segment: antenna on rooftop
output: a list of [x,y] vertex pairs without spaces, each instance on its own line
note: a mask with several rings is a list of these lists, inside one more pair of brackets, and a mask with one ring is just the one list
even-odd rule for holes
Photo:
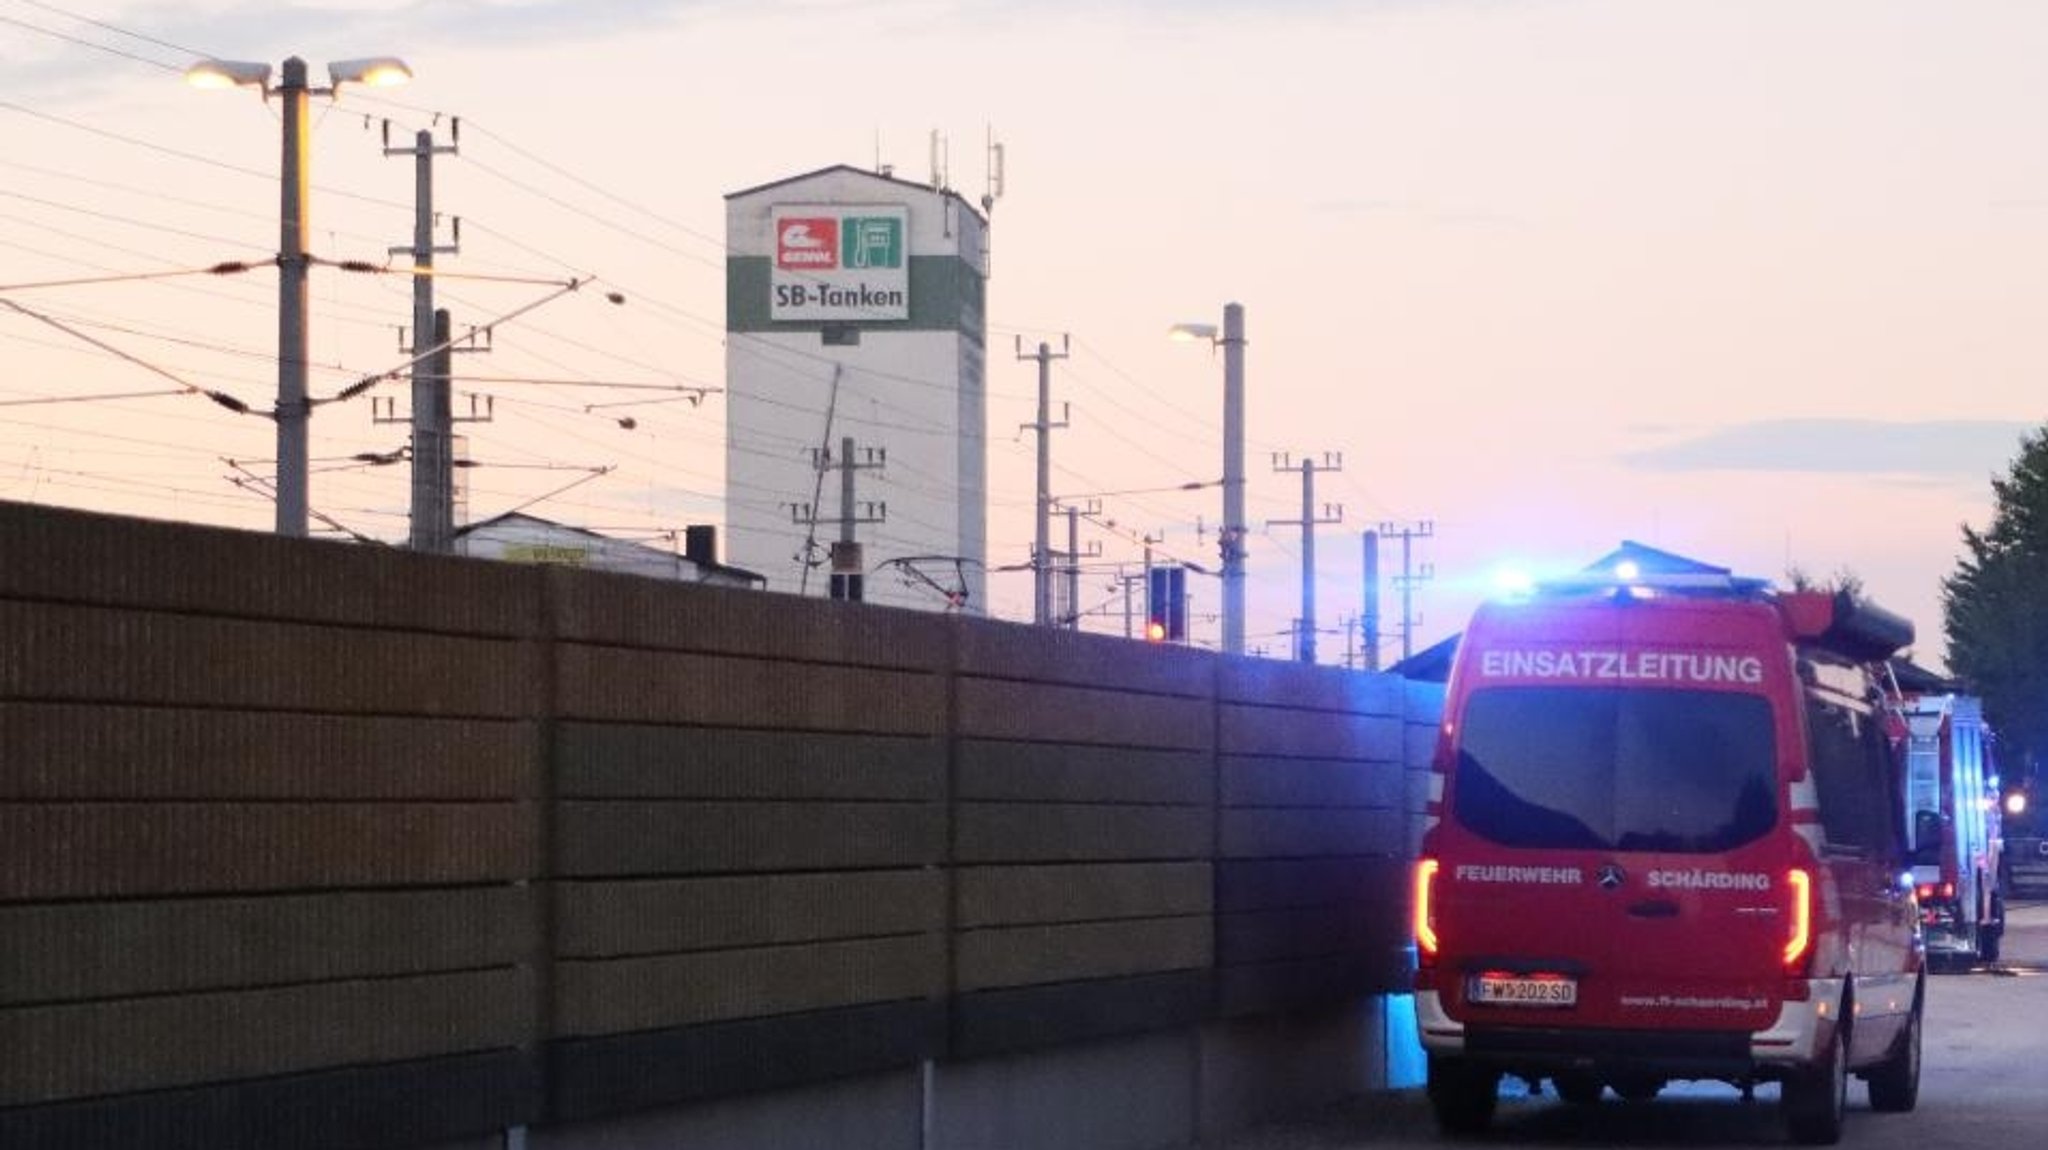
[[980,201],[985,216],[991,214],[993,207],[1003,194],[1005,174],[1004,167],[1004,145],[995,139],[992,124],[988,129],[986,152],[986,170],[985,191]]
[[985,190],[980,200],[985,222],[981,230],[981,271],[984,278],[992,274],[991,233],[988,221],[992,219],[992,211],[995,204],[1003,195],[1005,182],[1004,145],[996,140],[991,125],[987,128]]

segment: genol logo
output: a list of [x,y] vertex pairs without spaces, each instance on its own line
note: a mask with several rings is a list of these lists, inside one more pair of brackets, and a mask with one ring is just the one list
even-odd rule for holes
[[794,217],[781,220],[777,236],[777,266],[784,269],[815,270],[833,269],[839,267],[839,221],[831,217]]

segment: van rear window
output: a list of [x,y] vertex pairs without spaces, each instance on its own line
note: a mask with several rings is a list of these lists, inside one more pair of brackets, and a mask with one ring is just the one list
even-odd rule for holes
[[1650,688],[1500,687],[1476,690],[1466,702],[1452,800],[1453,817],[1469,830],[1495,843],[1510,847],[1711,853],[1730,849],[1763,837],[1776,822],[1777,795],[1772,711],[1766,697],[1743,693]]

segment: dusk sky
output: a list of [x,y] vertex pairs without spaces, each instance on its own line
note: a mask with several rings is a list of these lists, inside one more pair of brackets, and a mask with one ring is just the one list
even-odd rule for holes
[[[1417,648],[1455,632],[1500,566],[1573,567],[1631,539],[1761,575],[1855,573],[1878,601],[1916,621],[1920,661],[1941,663],[1938,587],[2048,392],[2048,6],[2031,0],[1033,0],[460,0],[347,3],[0,3],[0,497],[267,530],[273,425],[186,392],[187,384],[267,408],[275,389],[275,277],[268,266],[221,278],[187,273],[277,251],[278,115],[251,91],[193,91],[179,75],[199,55],[276,63],[398,54],[416,71],[413,84],[316,100],[311,151],[313,254],[380,264],[411,239],[412,162],[381,151],[461,119],[460,153],[436,162],[436,207],[463,225],[439,291],[459,324],[497,323],[490,351],[458,362],[457,414],[489,395],[491,420],[466,423],[470,519],[516,509],[641,539],[722,517],[724,417],[722,387],[725,194],[838,163],[944,180],[972,203],[986,193],[988,140],[1003,143],[1007,180],[992,213],[989,352],[990,566],[1024,565],[1032,537],[1034,367],[1014,347],[1072,338],[1052,386],[1072,425],[1054,434],[1054,492],[1101,505],[1083,596],[1091,630],[1123,632],[1115,573],[1152,534],[1162,555],[1214,567],[1218,511],[1220,466],[1221,357],[1164,336],[1179,321],[1218,323],[1227,300],[1247,307],[1251,645],[1282,655],[1300,591],[1300,478],[1268,461],[1342,453],[1342,471],[1318,474],[1317,503],[1342,504],[1343,522],[1318,528],[1320,652],[1343,659],[1342,622],[1360,612],[1360,530],[1428,521]],[[406,386],[387,382],[313,415],[311,506],[333,523],[371,539],[405,538],[406,468],[356,461],[403,445]],[[311,390],[323,397],[402,362],[410,280],[314,268]],[[1029,573],[992,574],[990,614],[1029,619]],[[1195,579],[1195,612],[1215,611],[1215,581]]]

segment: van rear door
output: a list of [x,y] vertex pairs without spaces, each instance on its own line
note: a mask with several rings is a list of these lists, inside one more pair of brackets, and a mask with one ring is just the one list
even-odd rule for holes
[[[1768,1024],[1778,1009],[1787,921],[1778,764],[1780,712],[1750,678],[1765,678],[1752,655],[1697,656],[1616,632],[1608,642],[1544,648],[1531,658],[1474,660],[1456,733],[1439,928],[1463,984],[1445,996],[1466,1006],[1465,1021],[1627,1028],[1752,1029]],[[1484,1003],[1494,973],[1572,980],[1571,1004],[1538,1021],[1510,1001]]]

